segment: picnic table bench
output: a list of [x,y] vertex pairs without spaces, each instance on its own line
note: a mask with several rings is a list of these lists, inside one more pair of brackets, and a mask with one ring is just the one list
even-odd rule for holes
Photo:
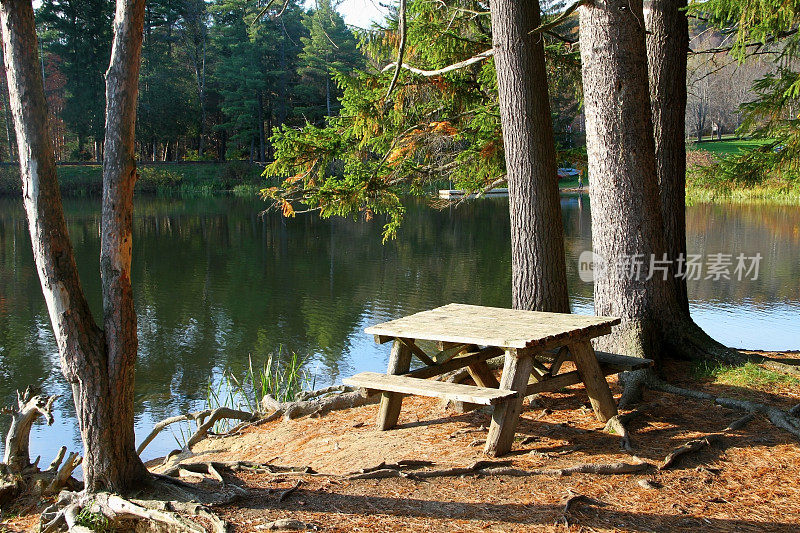
[[[377,426],[382,430],[392,429],[398,422],[403,395],[417,395],[442,398],[477,405],[493,406],[492,420],[484,451],[491,455],[502,455],[510,451],[525,395],[558,390],[569,385],[584,383],[597,419],[604,423],[618,412],[605,375],[652,366],[651,360],[593,351],[590,339],[610,333],[612,327],[620,322],[619,318],[516,310],[460,304],[451,304],[370,327],[364,332],[374,335],[377,343],[393,342],[387,374],[364,372],[343,380],[345,384],[382,392]],[[466,366],[476,385],[442,382],[428,379]],[[501,355],[505,356],[501,380],[497,380],[485,361]],[[430,355],[417,345],[418,341],[437,342],[438,352]],[[410,372],[412,357],[419,359],[425,365]],[[577,370],[561,372],[563,363],[573,361]]]

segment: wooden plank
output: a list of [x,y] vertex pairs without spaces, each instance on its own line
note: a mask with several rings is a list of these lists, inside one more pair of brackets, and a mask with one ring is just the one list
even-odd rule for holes
[[545,349],[558,347],[574,340],[588,339],[611,332],[610,327],[619,323],[619,318],[528,311],[458,304],[451,304],[370,327],[365,330],[369,334],[485,346],[495,346],[520,349],[534,347]]
[[500,404],[494,408],[492,419],[484,450],[489,455],[497,456],[507,454],[511,449],[523,402],[523,395],[526,390],[532,367],[533,359],[528,353],[518,353],[514,350],[507,350],[505,358],[505,362],[500,384],[501,389],[519,392],[518,396]]
[[485,361],[481,361],[469,365],[468,370],[476,384],[482,387],[500,389],[500,384]]
[[[391,392],[386,392],[382,394],[379,411],[377,425],[380,430],[385,430],[393,428],[397,423],[402,404],[402,395]],[[395,340],[393,345],[387,370],[387,374],[402,374],[408,372],[410,365],[412,354],[410,349],[399,340]]]
[[419,346],[417,346],[413,339],[403,338],[398,339],[405,344],[412,352],[416,356],[424,363],[429,366],[435,365],[437,363],[429,357]]
[[572,359],[572,355],[567,346],[562,346],[559,350],[550,368],[550,374],[554,376],[557,374],[564,362]]
[[463,343],[459,343],[452,346],[445,348],[439,352],[433,355],[433,357],[436,361],[436,364],[442,364],[446,362],[465,350],[469,346]]
[[394,393],[411,394],[429,397],[434,397],[483,405],[494,405],[517,396],[517,391],[493,389],[469,385],[428,380],[396,375],[389,375],[371,372],[364,372],[342,380],[347,385],[377,390],[390,391]]
[[630,371],[648,368],[653,366],[654,360],[635,357],[625,356],[606,352],[596,351],[595,352],[596,357],[600,364],[614,368],[616,368],[618,372],[626,371]]
[[525,394],[527,396],[544,392],[555,392],[565,387],[581,383],[581,375],[576,371],[573,371],[555,376],[543,381],[531,383],[527,386]]
[[487,360],[504,354],[503,348],[489,347],[478,351],[455,357],[442,364],[418,369],[403,375],[410,377],[423,378],[429,378],[462,368],[469,366],[471,364]]
[[617,413],[617,407],[594,352],[589,341],[582,341],[569,344],[569,350],[573,355],[575,364],[585,386],[597,419],[601,422],[606,422]]

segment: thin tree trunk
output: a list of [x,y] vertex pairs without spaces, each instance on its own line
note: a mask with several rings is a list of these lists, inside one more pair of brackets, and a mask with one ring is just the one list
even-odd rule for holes
[[492,0],[490,4],[501,117],[509,192],[509,206],[511,222],[512,269],[512,303],[515,308],[569,313],[564,250],[564,235],[556,173],[555,151],[549,103],[542,37],[529,32],[540,24],[540,9],[537,1]]
[[686,280],[676,276],[675,261],[687,255],[685,216],[686,157],[685,146],[685,110],[687,98],[686,83],[687,54],[689,44],[688,21],[684,10],[686,0],[652,0],[644,15],[648,34],[646,38],[650,85],[651,106],[653,118],[656,164],[667,257],[672,261],[667,281],[674,295],[676,308],[663,313],[671,320],[664,320],[664,344],[668,346],[670,355],[686,358],[701,358],[710,357],[726,361],[737,361],[741,356],[712,339],[691,320]]
[[92,415],[86,407],[80,415],[88,423],[91,416],[91,427],[82,428],[88,452],[83,462],[87,488],[123,491],[146,478],[147,472],[135,450],[134,417],[134,374],[138,347],[136,314],[134,308],[131,280],[132,226],[134,186],[137,176],[135,161],[135,129],[139,74],[143,32],[145,0],[117,0],[114,24],[114,37],[109,68],[106,74],[106,113],[103,172],[103,199],[102,203],[100,267],[103,301],[103,327],[105,332],[108,381],[106,396],[89,400],[108,410],[102,418]]
[[[686,175],[685,127],[687,54],[689,49],[688,23],[684,10],[687,0],[652,0],[645,12],[645,22],[649,32],[646,40],[647,48],[657,176],[659,184],[666,249],[669,259],[675,260],[686,253],[685,195]],[[685,313],[689,313],[686,279],[674,277],[674,270],[670,277],[678,302]]]
[[[38,61],[33,10],[31,0],[3,0],[0,4],[0,15],[11,104],[16,129],[25,207],[37,270],[58,346],[64,376],[71,385],[84,447],[84,479],[88,491],[107,490],[123,492],[139,484],[148,474],[135,452],[133,437],[133,365],[136,355],[135,333],[136,325],[130,298],[129,264],[130,254],[130,202],[133,179],[133,133],[138,53],[130,41],[141,43],[143,0],[119,2],[115,24],[115,46],[108,78],[113,90],[109,91],[108,149],[104,169],[104,197],[101,244],[101,272],[103,280],[104,332],[94,322],[82,289],[64,217],[51,141],[47,126],[46,103]],[[135,68],[125,69],[125,58],[135,63]]]
[[257,111],[258,127],[259,144],[258,159],[259,163],[265,161],[265,134],[264,125],[263,102],[263,97],[261,91],[259,91],[257,97],[257,103],[258,109]]

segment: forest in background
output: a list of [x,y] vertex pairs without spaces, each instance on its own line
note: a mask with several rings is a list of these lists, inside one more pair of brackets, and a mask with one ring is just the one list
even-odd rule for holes
[[[262,162],[274,160],[272,137],[282,127],[325,126],[327,117],[339,115],[346,87],[363,92],[376,85],[386,85],[383,66],[391,61],[399,41],[396,13],[369,29],[347,26],[332,0],[318,0],[308,9],[301,0],[292,0],[265,8],[265,0],[153,0],[147,3],[137,126],[137,150],[140,161],[197,161],[244,160]],[[108,0],[44,0],[36,12],[43,71],[57,161],[98,162],[102,156],[104,93],[104,74],[108,61],[114,4]],[[728,54],[726,34],[695,20],[690,26],[692,37],[688,79],[687,138],[734,132],[743,120],[739,105],[749,99],[752,83],[776,68],[770,58],[755,57],[741,64]],[[452,17],[447,9],[412,1],[408,12],[416,20],[417,48],[409,55],[431,68],[461,60],[492,45],[487,17],[479,15],[480,2],[463,2],[465,11]],[[583,124],[580,103],[580,66],[577,56],[577,18],[571,15],[546,35],[551,69],[550,92],[556,138],[563,150],[583,146]],[[410,104],[456,97],[494,109],[497,103],[487,79],[494,75],[491,59],[486,70],[478,66],[464,70],[466,75],[440,76],[430,82]],[[8,107],[8,95],[3,74],[0,94],[5,130],[0,136],[0,161],[15,160],[14,134]],[[474,128],[499,142],[499,125],[487,116]],[[552,18],[566,7],[558,1],[546,9]],[[485,154],[496,149],[483,141],[480,148]],[[429,51],[418,49],[434,34]],[[454,150],[466,149],[462,144],[454,143]]]

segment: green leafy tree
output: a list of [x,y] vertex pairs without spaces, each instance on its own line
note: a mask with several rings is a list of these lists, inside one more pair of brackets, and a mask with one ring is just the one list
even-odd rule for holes
[[[363,70],[336,73],[334,79],[342,92],[340,116],[331,117],[326,125],[311,124],[303,128],[284,128],[273,137],[277,159],[266,169],[266,177],[286,178],[280,186],[263,190],[288,216],[297,208],[318,210],[322,216],[387,216],[384,237],[393,237],[405,213],[400,197],[407,192],[421,193],[428,185],[449,181],[459,188],[477,190],[501,184],[506,173],[494,62],[491,56],[492,41],[489,14],[482,2],[466,0],[443,3],[413,0],[407,6],[407,47],[403,62],[414,69],[402,68],[394,91],[388,95],[400,40],[397,14],[386,20],[386,26],[361,35],[361,49],[369,61]],[[544,34],[549,78],[558,78],[562,88],[570,88],[576,101],[581,78],[576,54],[560,35],[573,31],[575,20],[547,14],[544,21],[558,38]],[[559,159],[570,157],[562,152]]]
[[[42,41],[45,48],[63,59],[61,69],[67,80],[67,89],[62,118],[70,129],[78,136],[78,151],[83,154],[84,144],[90,137],[99,146],[104,136],[105,85],[104,74],[108,66],[108,51],[111,45],[112,23],[114,12],[113,2],[106,0],[44,0],[37,13],[37,21],[43,25]],[[95,156],[100,158],[100,149]]]

